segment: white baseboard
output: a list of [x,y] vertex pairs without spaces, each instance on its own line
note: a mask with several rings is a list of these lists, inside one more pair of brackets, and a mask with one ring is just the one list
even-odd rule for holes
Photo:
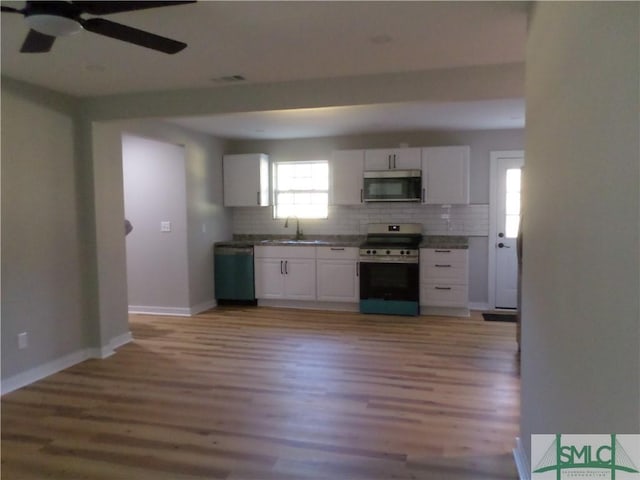
[[359,303],[337,302],[313,301],[280,300],[275,299],[258,299],[258,305],[268,307],[291,308],[303,309],[320,310],[345,311],[354,312],[359,311]]
[[519,437],[516,437],[516,446],[513,451],[514,460],[517,468],[518,474],[520,480],[530,480],[530,466],[527,454]]
[[0,388],[2,395],[11,392],[79,363],[91,357],[89,349],[84,349],[66,355],[57,359],[33,368],[3,380]]
[[66,355],[3,380],[0,385],[1,396],[5,394],[26,386],[44,378],[71,367],[90,358],[96,358],[103,359],[108,357],[115,353],[115,349],[133,340],[131,332],[127,332],[110,340],[107,345],[95,348],[86,348]]
[[469,305],[469,309],[471,310],[484,311],[490,311],[494,309],[488,305],[490,304],[487,303],[479,302],[470,302]]
[[420,314],[430,316],[445,316],[466,317],[470,317],[470,311],[468,308],[460,307],[440,307],[420,306]]
[[210,300],[191,307],[189,310],[190,310],[190,315],[195,315],[202,312],[209,310],[216,307],[217,303],[215,299],[214,300]]
[[191,316],[191,309],[187,307],[167,307],[145,306],[130,305],[128,308],[128,313],[131,314],[162,315],[173,316]]
[[216,300],[210,300],[191,307],[163,307],[151,306],[129,305],[128,310],[128,314],[164,315],[171,316],[192,316],[218,306]]
[[130,331],[123,334],[113,338],[105,345],[101,347],[88,349],[90,358],[95,358],[104,359],[114,354],[116,349],[134,340]]

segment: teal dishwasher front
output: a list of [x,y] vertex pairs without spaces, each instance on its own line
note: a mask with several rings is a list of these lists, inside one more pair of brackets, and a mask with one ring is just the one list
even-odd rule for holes
[[244,244],[238,245],[234,245],[224,244],[220,245],[216,244],[214,247],[214,267],[215,297],[219,304],[239,302],[255,304],[254,273],[253,250],[253,245]]

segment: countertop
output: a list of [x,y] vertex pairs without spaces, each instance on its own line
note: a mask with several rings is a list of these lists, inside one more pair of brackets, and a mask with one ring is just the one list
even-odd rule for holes
[[[317,246],[340,247],[357,247],[364,242],[366,236],[356,235],[317,235],[306,237],[301,240],[296,241],[290,237],[286,237],[275,235],[261,235],[235,234],[233,240],[228,241],[216,242],[215,247],[247,247],[264,245],[279,246]],[[458,249],[468,249],[468,237],[464,236],[436,236],[424,235],[419,248]]]

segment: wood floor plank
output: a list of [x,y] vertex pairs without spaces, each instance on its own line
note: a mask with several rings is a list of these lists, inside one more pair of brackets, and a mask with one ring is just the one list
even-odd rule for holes
[[220,307],[190,318],[132,315],[130,320],[134,341],[120,348],[116,355],[104,360],[89,360],[1,398],[2,478],[111,479],[115,478],[156,479],[294,480],[341,479],[357,480],[408,479],[449,480],[516,479],[511,453],[519,423],[519,386],[515,325],[483,321],[477,314],[468,319],[445,317],[403,317],[306,310],[246,307]]

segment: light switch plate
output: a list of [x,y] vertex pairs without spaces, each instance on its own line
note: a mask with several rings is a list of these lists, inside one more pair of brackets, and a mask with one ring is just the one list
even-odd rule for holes
[[160,230],[162,232],[171,232],[171,222],[169,221],[161,221]]

